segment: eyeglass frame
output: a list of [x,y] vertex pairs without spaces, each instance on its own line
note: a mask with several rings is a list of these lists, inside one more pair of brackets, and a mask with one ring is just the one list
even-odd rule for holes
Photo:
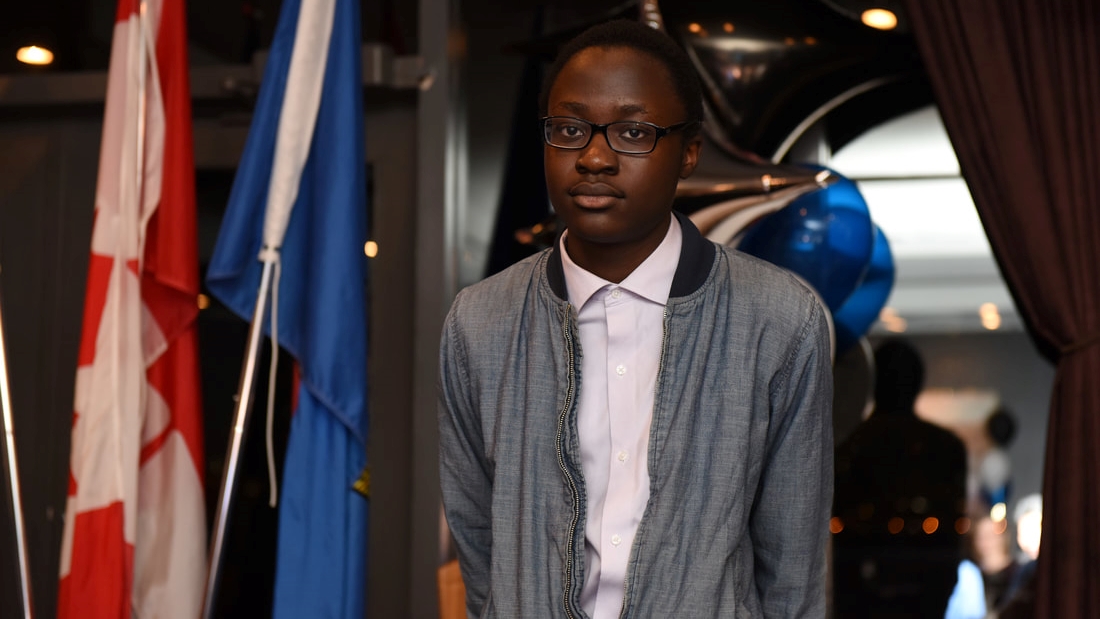
[[[566,150],[582,150],[588,147],[595,135],[602,133],[610,149],[618,154],[635,155],[647,155],[654,151],[661,138],[673,132],[684,129],[691,125],[698,123],[699,121],[685,121],[664,127],[644,121],[625,120],[602,124],[593,123],[580,118],[569,116],[545,116],[540,119],[540,128],[544,143],[551,147]],[[612,145],[607,133],[608,126],[622,124],[644,125],[655,130],[655,136],[653,144],[649,150],[632,152],[619,150]],[[578,146],[563,146],[551,143],[547,132],[548,122],[555,119],[567,119],[588,125],[590,129],[587,141],[583,144]]]

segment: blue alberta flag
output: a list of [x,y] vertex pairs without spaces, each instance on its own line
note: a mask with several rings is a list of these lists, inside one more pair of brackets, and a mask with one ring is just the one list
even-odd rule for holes
[[[323,72],[315,127],[301,146],[301,176],[281,247],[281,275],[277,282],[277,339],[299,364],[301,380],[282,473],[273,618],[361,618],[365,615],[367,500],[352,487],[366,467],[367,411],[366,259],[363,247],[367,239],[360,24],[358,0],[336,0],[330,39],[311,37],[307,45],[328,50]],[[248,137],[206,279],[211,292],[246,321],[252,318],[263,267],[259,259],[274,163],[285,142],[277,138],[281,113],[306,94],[296,87],[287,88],[299,19],[311,15],[313,0],[284,1]],[[270,314],[265,320],[265,333],[270,334]]]

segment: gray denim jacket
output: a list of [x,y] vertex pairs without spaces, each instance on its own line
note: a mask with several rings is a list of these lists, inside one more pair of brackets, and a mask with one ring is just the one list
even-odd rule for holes
[[[826,546],[832,491],[832,383],[829,330],[823,307],[808,287],[782,269],[708,241],[681,215],[685,241],[665,313],[664,335],[648,451],[650,497],[632,545],[621,618],[825,617]],[[444,508],[458,551],[470,616],[511,619],[586,618],[578,603],[585,571],[584,532],[586,497],[577,433],[576,392],[583,388],[575,309],[567,302],[560,256],[551,248],[459,293],[445,322],[440,355],[440,464]]]

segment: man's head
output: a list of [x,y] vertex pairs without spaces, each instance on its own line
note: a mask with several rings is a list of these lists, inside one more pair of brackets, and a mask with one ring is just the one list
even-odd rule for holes
[[672,81],[675,95],[679,98],[685,112],[684,119],[694,124],[683,131],[687,139],[697,136],[704,118],[702,91],[696,71],[686,53],[668,36],[639,22],[628,20],[614,20],[591,27],[564,45],[546,74],[539,97],[540,115],[547,116],[550,91],[564,65],[579,52],[592,47],[606,48],[625,47],[650,55],[662,64]]
[[878,413],[899,412],[912,413],[914,404],[923,386],[924,376],[924,365],[919,353],[911,344],[901,339],[889,339],[878,346],[875,351],[875,408]]
[[[667,36],[635,22],[620,21],[594,27],[567,44],[549,74],[541,101],[544,116],[559,120],[544,121],[546,179],[551,202],[568,229],[571,256],[575,244],[616,248],[633,255],[647,256],[664,238],[678,181],[694,172],[700,145],[697,132],[702,113],[698,83],[684,52]],[[591,127],[621,123],[605,129]]]

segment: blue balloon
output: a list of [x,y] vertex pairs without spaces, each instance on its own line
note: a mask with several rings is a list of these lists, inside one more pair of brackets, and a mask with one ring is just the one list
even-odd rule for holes
[[839,309],[833,313],[838,355],[842,354],[864,336],[883,308],[892,290],[895,279],[895,266],[891,250],[887,239],[880,227],[874,225],[875,234],[871,259],[867,272],[860,284]]
[[836,311],[856,288],[866,272],[871,258],[874,238],[873,226],[867,205],[854,182],[833,172],[839,179],[824,188],[802,195],[780,210],[767,216],[747,230],[737,249],[764,259],[798,274],[817,290],[830,310]]

